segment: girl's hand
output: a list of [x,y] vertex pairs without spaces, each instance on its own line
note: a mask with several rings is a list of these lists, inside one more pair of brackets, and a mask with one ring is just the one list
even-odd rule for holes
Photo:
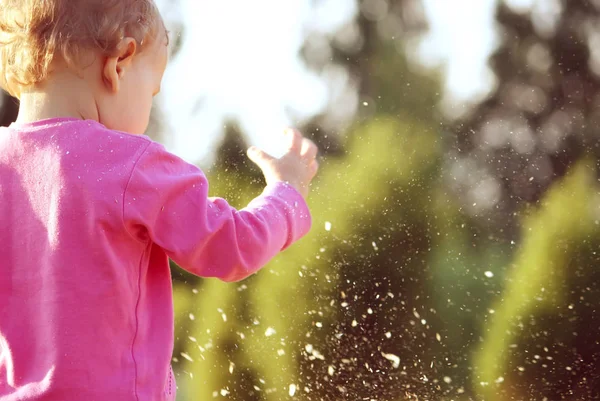
[[318,151],[317,146],[310,140],[302,136],[301,133],[293,129],[287,129],[285,132],[288,142],[287,152],[280,158],[276,158],[253,146],[248,149],[248,157],[261,169],[268,184],[279,182],[285,182],[291,185],[301,193],[305,199],[308,195],[310,183],[317,173],[319,166],[316,158]]

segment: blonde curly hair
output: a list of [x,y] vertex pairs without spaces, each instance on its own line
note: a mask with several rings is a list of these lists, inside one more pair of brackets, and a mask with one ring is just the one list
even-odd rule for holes
[[162,21],[160,14],[153,0],[0,0],[0,86],[6,89],[12,96],[19,97],[22,89],[43,82],[49,75],[52,62],[59,57],[73,67],[78,67],[82,56],[92,50],[107,56],[114,55],[121,40],[125,37],[134,37],[142,49],[147,43],[149,38],[155,36]]

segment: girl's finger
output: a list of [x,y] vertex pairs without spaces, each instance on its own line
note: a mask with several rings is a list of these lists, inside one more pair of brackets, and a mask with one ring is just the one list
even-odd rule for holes
[[308,160],[312,160],[315,159],[318,153],[318,149],[314,142],[309,139],[304,138],[302,146],[301,155],[303,157]]
[[300,152],[302,148],[303,137],[302,136],[299,132],[293,129],[289,128],[285,130],[285,134],[287,135],[288,145],[288,149],[295,152]]
[[319,164],[317,160],[313,160],[310,164],[309,167],[309,171],[311,179],[317,174],[319,168]]
[[266,167],[266,164],[272,162],[275,158],[260,149],[253,146],[248,149],[247,154],[251,161],[252,161],[260,168]]

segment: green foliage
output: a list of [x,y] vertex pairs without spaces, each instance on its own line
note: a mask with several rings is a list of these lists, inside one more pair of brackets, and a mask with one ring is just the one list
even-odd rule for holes
[[[506,399],[499,391],[499,387],[514,386],[519,372],[525,371],[525,366],[515,366],[515,357],[510,357],[511,344],[519,343],[519,336],[523,335],[523,321],[545,314],[556,314],[567,305],[568,288],[569,262],[580,250],[580,244],[584,243],[592,234],[599,235],[599,229],[591,214],[593,202],[598,193],[589,161],[583,160],[568,175],[550,189],[539,208],[528,211],[522,225],[523,239],[506,278],[508,284],[506,290],[496,304],[494,317],[490,323],[481,350],[476,354],[475,364],[478,369],[476,384],[485,400],[502,400]],[[560,327],[553,327],[558,331]]]
[[[370,230],[381,225],[392,226],[426,216],[421,206],[427,185],[416,185],[415,176],[430,175],[431,168],[436,165],[440,152],[435,135],[426,127],[414,122],[409,124],[393,118],[382,116],[363,127],[358,128],[347,148],[347,156],[326,162],[311,196],[310,204],[314,218],[314,227],[310,235],[276,258],[262,271],[242,284],[228,285],[209,280],[202,283],[190,309],[179,309],[182,315],[193,313],[196,320],[188,327],[196,342],[184,339],[182,348],[195,362],[182,360],[178,370],[192,373],[180,381],[186,392],[202,399],[222,390],[229,393],[238,381],[236,365],[252,371],[251,377],[262,379],[242,391],[259,394],[265,400],[280,400],[283,392],[288,392],[291,385],[297,385],[299,395],[307,388],[311,391],[311,383],[303,383],[298,371],[308,343],[328,358],[334,357],[315,340],[334,330],[338,316],[330,301],[336,298],[339,278],[345,273],[340,271],[339,249],[360,231]],[[176,290],[176,302],[185,302],[190,298],[188,286],[178,286]],[[402,193],[403,203],[385,202],[389,198],[395,198],[397,193]],[[361,263],[351,259],[347,268],[361,269]],[[239,194],[244,181],[233,177]],[[341,259],[359,256],[346,254]],[[244,194],[251,190],[246,183]],[[332,227],[330,231],[325,230],[326,223]],[[227,322],[221,317],[224,312],[227,316]],[[227,371],[233,366],[233,376]]]

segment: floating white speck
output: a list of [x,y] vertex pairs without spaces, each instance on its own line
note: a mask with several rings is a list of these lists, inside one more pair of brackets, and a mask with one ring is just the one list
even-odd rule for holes
[[313,350],[312,354],[312,358],[321,360],[325,360],[324,356],[317,350]]
[[490,271],[487,271],[483,274],[487,277],[490,278],[494,277],[494,273]]
[[351,324],[352,327],[356,327],[358,324],[356,320],[353,320]]
[[389,339],[389,338],[393,337],[392,336],[391,332],[386,332],[385,335],[385,337]]
[[321,328],[323,327],[323,324],[320,322],[316,322],[315,325],[316,327]]
[[385,353],[382,353],[382,356],[388,360],[391,361],[394,368],[398,368],[400,363],[400,359],[397,355]]
[[265,332],[265,336],[269,337],[275,334],[276,333],[275,329],[271,328],[273,327],[268,327],[266,331]]
[[193,360],[187,353],[181,352],[180,355],[187,360],[191,362],[193,362]]
[[285,350],[281,349],[277,350],[277,352],[278,356],[282,356],[285,355]]
[[504,378],[502,377],[498,377],[495,381],[495,383],[499,384],[504,382]]
[[441,335],[438,333],[436,333],[436,340],[439,342],[441,342]]
[[375,251],[379,250],[378,249],[376,242],[374,242],[373,240],[372,245]]
[[331,231],[332,225],[332,223],[328,221],[326,222],[325,223],[325,230],[327,231]]
[[334,366],[330,365],[328,367],[328,374],[329,376],[333,376],[335,372],[335,370]]
[[367,106],[370,104],[366,101],[364,101],[363,104],[363,106]]
[[295,384],[290,384],[289,389],[289,396],[293,397],[295,395],[297,387]]
[[193,342],[197,342],[197,339],[195,337],[189,336],[189,338],[188,336],[189,340]]
[[230,362],[229,369],[229,373],[232,374],[233,374],[234,368],[235,368],[235,364],[232,362]]
[[225,396],[229,395],[230,392],[229,391],[225,389],[221,389],[220,392],[221,396],[225,397]]
[[445,376],[443,379],[444,382],[448,384],[449,384],[453,381],[452,380],[449,376]]
[[195,316],[191,313],[189,315],[189,319],[193,321],[195,320]]
[[306,344],[305,346],[305,350],[309,355],[309,359],[311,360],[318,359],[323,360],[325,359],[323,355],[318,351],[315,349],[314,348],[312,344]]

